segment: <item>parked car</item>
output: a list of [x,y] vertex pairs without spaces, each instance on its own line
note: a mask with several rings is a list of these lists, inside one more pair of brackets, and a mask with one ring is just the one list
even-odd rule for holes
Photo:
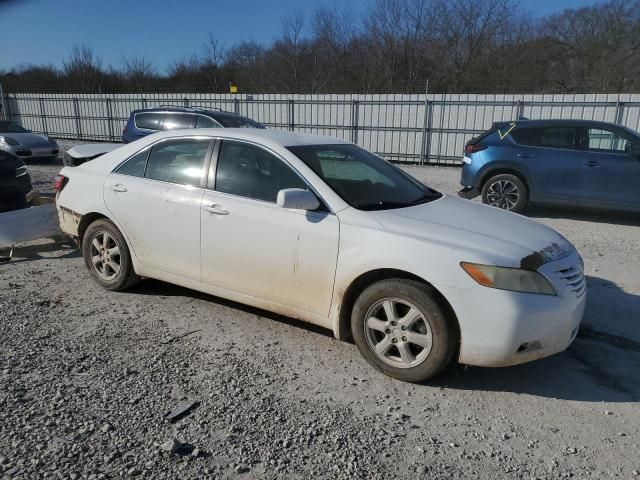
[[249,118],[230,112],[198,108],[166,107],[160,107],[132,111],[123,132],[123,142],[128,143],[156,132],[169,130],[191,128],[256,128],[265,129],[263,125]]
[[460,183],[465,187],[460,193],[465,199],[481,195],[484,203],[515,212],[521,211],[530,203],[640,211],[640,134],[627,128],[606,122],[575,120],[525,120],[496,123],[490,129],[466,144]]
[[76,145],[63,153],[63,165],[68,166],[77,166],[100,156],[106,153],[122,146],[120,143],[98,143],[94,144],[84,144]]
[[25,163],[14,155],[5,151],[0,151],[0,212],[5,212],[20,209],[27,206],[27,196],[32,189],[31,179]]
[[25,158],[30,158],[55,159],[59,153],[59,148],[56,140],[46,135],[34,133],[13,122],[0,120],[0,150],[10,153],[18,157]]
[[470,365],[501,366],[531,361],[564,350],[576,336],[585,305],[586,285],[581,257],[573,246],[554,230],[521,216],[439,193],[427,187],[395,166],[356,145],[334,138],[269,130],[205,129],[193,133],[185,130],[157,133],[73,168],[63,168],[56,182],[60,229],[78,240],[87,267],[97,283],[109,290],[124,290],[147,276],[314,323],[333,330],[337,338],[352,337],[367,361],[387,374],[406,381],[422,381],[440,372],[452,359]]

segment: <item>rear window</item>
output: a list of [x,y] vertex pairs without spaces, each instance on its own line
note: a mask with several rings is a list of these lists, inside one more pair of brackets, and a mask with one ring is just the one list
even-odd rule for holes
[[575,141],[575,127],[569,127],[561,126],[559,127],[527,128],[517,129],[511,132],[511,136],[517,143],[522,145],[544,147],[551,148],[574,149]]
[[136,127],[145,129],[154,130],[160,130],[163,114],[161,113],[140,113],[135,115],[135,121]]

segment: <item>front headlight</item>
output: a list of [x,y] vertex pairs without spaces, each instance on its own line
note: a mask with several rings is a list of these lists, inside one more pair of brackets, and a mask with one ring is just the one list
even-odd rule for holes
[[532,293],[551,295],[557,295],[556,291],[548,280],[542,275],[536,271],[514,268],[485,265],[461,262],[461,267],[479,284],[487,287],[517,292]]
[[25,175],[28,173],[27,168],[26,166],[21,166],[17,168],[16,171],[15,178],[20,177]]
[[57,144],[56,140],[51,137],[47,137],[49,144],[53,146],[57,146]]
[[16,140],[10,137],[8,137],[0,136],[0,144],[5,144],[14,146],[19,145],[19,142]]

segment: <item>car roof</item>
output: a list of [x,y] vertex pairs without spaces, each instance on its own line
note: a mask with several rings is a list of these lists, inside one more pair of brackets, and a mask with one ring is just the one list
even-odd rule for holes
[[[593,120],[569,119],[537,119],[535,120],[524,119],[520,120],[515,120],[514,123],[520,127],[532,127],[555,126],[605,126],[621,128],[621,126],[613,123]],[[509,124],[513,122],[496,122],[496,124]]]
[[239,128],[208,128],[206,129],[195,129],[191,129],[173,130],[156,133],[152,135],[155,139],[177,137],[188,135],[196,135],[201,134],[214,137],[253,141],[267,145],[285,147],[307,145],[311,145],[350,144],[350,142],[333,137],[303,133],[296,133],[287,131],[271,129]]
[[133,114],[157,112],[165,112],[188,113],[196,113],[213,116],[217,114],[222,114],[232,116],[242,116],[230,111],[208,109],[199,107],[187,107],[165,106],[161,106],[159,107],[153,107],[135,110],[130,113]]

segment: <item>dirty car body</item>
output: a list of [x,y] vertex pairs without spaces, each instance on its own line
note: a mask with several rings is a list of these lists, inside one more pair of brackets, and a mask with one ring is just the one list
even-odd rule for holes
[[[586,288],[581,257],[573,246],[554,230],[518,215],[435,192],[391,164],[353,144],[333,138],[265,130],[207,129],[162,132],[125,146],[78,167],[62,169],[57,204],[62,231],[80,241],[89,271],[108,289],[125,269],[130,278],[151,277],[310,322],[333,330],[337,338],[352,337],[369,363],[390,375],[407,381],[424,380],[441,370],[452,358],[469,365],[504,366],[526,362],[562,351],[574,340],[584,311]],[[439,359],[431,368],[423,368],[433,356]]]

